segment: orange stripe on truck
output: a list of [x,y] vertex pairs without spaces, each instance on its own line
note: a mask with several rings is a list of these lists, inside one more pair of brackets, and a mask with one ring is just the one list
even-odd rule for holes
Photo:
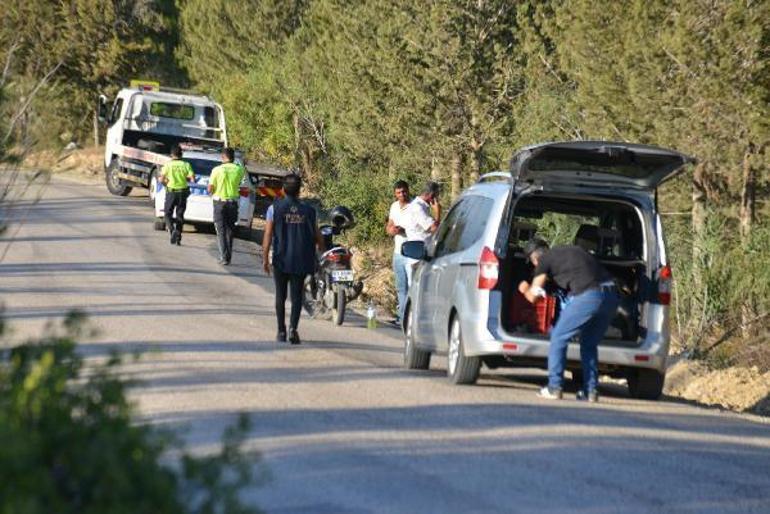
[[282,189],[278,188],[262,187],[258,187],[258,191],[261,196],[268,196],[272,198],[280,197],[279,198],[284,196]]

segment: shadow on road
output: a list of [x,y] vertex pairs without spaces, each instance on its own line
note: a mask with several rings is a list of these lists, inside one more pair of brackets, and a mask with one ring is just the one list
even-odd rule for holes
[[123,303],[114,303],[83,306],[71,306],[64,310],[59,306],[54,306],[23,308],[11,308],[4,312],[4,319],[9,320],[46,319],[64,316],[73,309],[83,311],[89,318],[114,317],[124,317],[149,316],[170,319],[174,316],[199,316],[226,315],[266,316],[272,312],[249,305],[231,305],[226,308],[213,306],[205,307],[183,304],[153,303],[142,302],[140,309]]
[[[346,491],[390,499],[388,504],[414,508],[414,500],[430,501],[433,512],[760,512],[770,504],[770,477],[767,466],[770,461],[770,440],[766,427],[702,413],[676,413],[628,412],[611,405],[587,406],[568,401],[531,405],[513,402],[432,404],[401,407],[267,409],[250,412],[254,427],[249,445],[263,452],[276,480],[263,494],[290,512],[312,511],[316,501],[337,499],[345,506]],[[145,418],[152,423],[189,426],[188,439],[192,445],[208,446],[234,415],[226,411],[188,412],[181,410]],[[299,483],[317,486],[297,489]],[[506,503],[511,510],[499,510]]]

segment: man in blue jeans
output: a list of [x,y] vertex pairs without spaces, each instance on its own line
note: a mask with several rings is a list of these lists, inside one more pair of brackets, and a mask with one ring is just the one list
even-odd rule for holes
[[617,309],[619,299],[613,279],[595,257],[578,246],[557,246],[551,249],[544,241],[535,239],[527,243],[525,254],[535,267],[534,276],[531,285],[523,280],[519,285],[519,290],[532,304],[545,295],[544,286],[549,279],[568,293],[568,297],[551,332],[548,360],[548,385],[539,391],[539,396],[548,399],[562,399],[563,376],[566,365],[568,343],[576,336],[580,336],[580,350],[583,379],[582,389],[577,393],[577,400],[598,401],[598,345],[604,336]]
[[402,180],[398,180],[394,185],[394,192],[395,200],[391,205],[386,225],[386,233],[394,239],[394,250],[392,263],[395,280],[395,286],[398,302],[396,323],[400,324],[403,320],[403,311],[408,291],[407,264],[407,258],[401,255],[401,246],[406,239],[404,227],[405,223],[404,217],[411,201],[408,184]]

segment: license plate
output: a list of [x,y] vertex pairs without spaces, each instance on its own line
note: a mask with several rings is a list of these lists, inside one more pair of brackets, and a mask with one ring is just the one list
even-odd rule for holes
[[352,282],[354,279],[354,271],[350,270],[333,270],[331,273],[331,277],[333,282]]

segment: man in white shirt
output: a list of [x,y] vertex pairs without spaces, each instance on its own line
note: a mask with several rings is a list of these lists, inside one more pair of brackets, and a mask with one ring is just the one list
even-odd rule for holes
[[410,204],[409,184],[402,180],[398,180],[394,185],[394,195],[396,199],[390,206],[388,218],[386,224],[386,233],[390,236],[394,238],[394,251],[392,261],[393,270],[395,279],[395,288],[397,293],[398,307],[396,319],[396,323],[400,324],[403,314],[403,310],[408,292],[408,281],[406,257],[401,255],[401,247],[406,238],[405,231],[403,227],[405,223],[404,218],[406,212]]
[[[427,241],[436,231],[439,225],[441,214],[441,208],[439,203],[440,187],[436,182],[429,181],[423,189],[422,193],[413,200],[409,205],[405,213],[403,226],[407,241]],[[413,267],[417,262],[416,260],[407,258],[407,274],[408,284],[411,285]]]

